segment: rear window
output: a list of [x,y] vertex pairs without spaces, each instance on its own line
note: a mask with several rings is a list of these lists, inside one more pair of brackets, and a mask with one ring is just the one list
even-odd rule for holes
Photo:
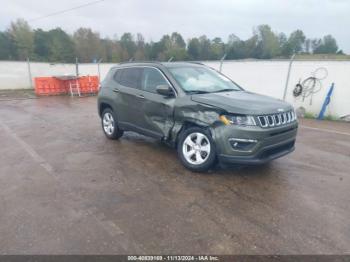
[[141,87],[142,68],[125,68],[123,69],[118,69],[114,77],[115,80],[121,85],[128,87],[140,89]]

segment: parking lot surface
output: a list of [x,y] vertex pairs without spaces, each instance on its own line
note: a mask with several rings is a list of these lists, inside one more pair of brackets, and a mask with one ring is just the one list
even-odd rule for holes
[[246,254],[350,254],[350,204],[350,124],[334,122],[301,121],[295,152],[264,166],[241,168],[216,168],[211,172],[203,174],[191,173],[184,168],[177,159],[176,151],[157,141],[134,133],[127,133],[118,141],[107,140],[102,131],[96,107],[96,97],[81,98],[53,97],[20,100],[16,98],[0,100],[0,254]]

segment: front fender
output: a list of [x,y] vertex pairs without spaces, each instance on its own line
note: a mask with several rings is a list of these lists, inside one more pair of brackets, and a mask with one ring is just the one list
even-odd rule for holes
[[208,128],[212,135],[214,135],[213,129],[217,126],[224,124],[218,119],[223,112],[223,110],[218,108],[203,104],[197,103],[199,104],[193,105],[194,104],[188,105],[184,105],[178,106],[180,105],[175,106],[174,117],[174,124],[170,132],[169,141],[171,145],[175,146],[180,132],[187,127],[192,125],[201,127]]

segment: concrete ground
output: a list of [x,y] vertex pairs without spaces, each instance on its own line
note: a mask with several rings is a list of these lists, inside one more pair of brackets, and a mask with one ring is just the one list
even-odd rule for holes
[[0,254],[204,254],[350,254],[350,171],[350,123],[301,121],[295,152],[268,165],[239,169],[218,169],[206,174],[197,174],[187,171],[180,163],[174,150],[154,140],[132,133],[126,133],[120,141],[108,141],[102,132],[96,110],[96,97],[81,98],[55,97],[19,100],[17,95],[0,100]]

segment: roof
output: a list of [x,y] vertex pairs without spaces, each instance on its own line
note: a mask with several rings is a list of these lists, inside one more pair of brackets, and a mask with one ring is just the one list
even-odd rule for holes
[[168,68],[175,67],[180,67],[192,65],[194,66],[198,66],[205,65],[199,62],[168,62],[150,61],[142,61],[136,62],[138,61],[133,61],[131,62],[123,62],[116,65],[113,67],[126,66],[131,66],[129,65],[136,66],[154,65],[158,66],[162,65]]

